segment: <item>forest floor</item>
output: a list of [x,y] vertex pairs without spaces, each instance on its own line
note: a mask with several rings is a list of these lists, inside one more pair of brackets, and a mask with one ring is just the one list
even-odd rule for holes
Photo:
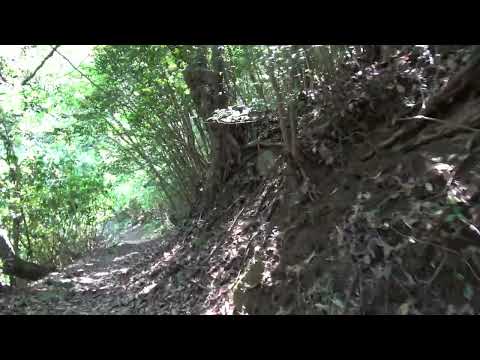
[[[457,89],[455,77],[468,55],[460,51],[440,64],[431,65],[419,54],[398,54],[387,63],[347,70],[327,96],[306,104],[299,116],[299,145],[305,159],[291,167],[279,148],[260,147],[246,149],[242,163],[218,194],[215,207],[195,206],[188,221],[157,239],[144,242],[141,228],[131,231],[118,246],[97,250],[69,267],[23,289],[9,290],[0,297],[0,314],[478,314],[480,310],[480,207],[480,143],[477,136],[480,123],[478,94],[464,80]],[[277,114],[265,112],[259,132],[261,141],[278,142],[280,137]],[[479,70],[475,67],[466,79],[477,79]],[[447,88],[440,86],[452,75]],[[425,105],[426,96],[434,99]]]
[[52,273],[46,278],[36,282],[30,283],[27,287],[8,291],[0,299],[0,313],[5,314],[110,314],[141,313],[141,305],[137,310],[134,296],[144,290],[148,293],[148,286],[142,287],[143,282],[138,280],[138,272],[144,271],[153,254],[157,254],[161,246],[160,241],[143,236],[144,230],[141,225],[127,230],[120,235],[118,243],[114,246],[96,250],[57,273]]

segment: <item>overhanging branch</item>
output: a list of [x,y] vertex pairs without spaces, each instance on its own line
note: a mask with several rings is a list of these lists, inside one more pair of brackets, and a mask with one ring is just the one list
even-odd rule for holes
[[55,45],[57,46],[52,47],[52,49],[50,52],[37,67],[33,72],[22,81],[22,86],[27,84],[36,74],[44,65],[47,60],[52,56],[56,50],[60,45]]

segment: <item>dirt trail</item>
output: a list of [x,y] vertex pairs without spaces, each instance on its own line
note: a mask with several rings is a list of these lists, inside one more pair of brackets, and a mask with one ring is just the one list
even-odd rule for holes
[[150,241],[152,240],[152,238],[147,236],[146,233],[144,226],[140,225],[137,225],[130,227],[125,231],[120,234],[119,239],[119,244],[138,244]]
[[51,274],[47,277],[22,288],[0,290],[0,314],[74,314],[78,315],[161,314],[199,314],[216,313],[210,310],[215,304],[211,297],[217,295],[219,287],[213,284],[202,285],[200,279],[205,283],[205,273],[210,266],[199,267],[202,259],[191,259],[192,248],[190,243],[184,242],[186,229],[177,229],[157,238],[149,236],[143,227],[133,227],[121,234],[119,243],[115,246],[96,250],[59,272]]
[[119,243],[115,246],[109,248],[97,250],[59,272],[50,274],[47,278],[31,283],[25,288],[2,292],[0,299],[0,314],[140,314],[155,313],[146,309],[145,300],[150,291],[158,285],[145,277],[146,270],[157,255],[163,254],[163,242],[159,239],[153,239],[145,235],[145,230],[141,225],[129,229],[120,235]]
[[[127,314],[215,314],[219,303],[224,304],[225,290],[218,284],[209,283],[211,279],[207,274],[211,267],[203,261],[209,252],[207,248],[202,251],[184,240],[192,229],[184,228],[173,230],[159,238],[150,238],[143,227],[133,227],[121,234],[119,243],[115,246],[104,249],[98,249],[58,273],[52,273],[44,279],[29,284],[23,288],[3,290],[0,294],[0,314],[76,314],[80,315]],[[232,309],[222,307],[222,313],[232,313]],[[218,262],[214,255],[210,261]],[[201,255],[195,258],[191,255]]]

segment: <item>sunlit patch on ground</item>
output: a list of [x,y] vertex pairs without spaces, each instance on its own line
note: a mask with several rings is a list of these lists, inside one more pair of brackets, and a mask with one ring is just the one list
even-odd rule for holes
[[137,255],[139,255],[139,253],[137,252],[132,252],[123,256],[115,257],[113,260],[113,262],[121,262],[126,260],[130,257]]

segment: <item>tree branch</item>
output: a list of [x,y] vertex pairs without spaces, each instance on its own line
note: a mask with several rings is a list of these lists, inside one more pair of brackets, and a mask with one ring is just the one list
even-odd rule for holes
[[22,81],[22,86],[27,84],[36,74],[44,65],[47,60],[52,56],[56,50],[60,45],[55,45],[57,46],[52,47],[52,49],[49,54],[48,54],[34,71]]
[[65,56],[57,50],[57,47],[52,47],[52,51],[57,53],[71,65],[71,67],[79,73],[95,87],[101,90],[104,90],[92,80],[77,67]]
[[9,84],[9,83],[4,76],[0,73],[0,81],[1,79],[4,83]]

